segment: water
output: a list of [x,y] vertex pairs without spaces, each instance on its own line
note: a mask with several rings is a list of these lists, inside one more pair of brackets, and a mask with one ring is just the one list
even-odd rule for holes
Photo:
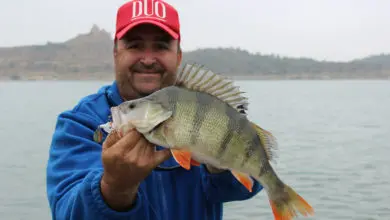
[[[312,204],[316,211],[315,217],[307,219],[327,220],[331,219],[348,220],[390,219],[390,165],[389,161],[390,147],[390,81],[242,81],[238,83],[248,92],[251,103],[250,118],[273,132],[279,141],[278,162],[274,165],[281,178]],[[0,219],[50,219],[45,190],[45,169],[48,153],[48,149],[56,117],[59,112],[72,107],[81,97],[97,90],[105,82],[2,82],[0,86],[0,138],[2,142],[2,151],[0,155]],[[265,192],[261,193],[251,200],[226,204],[224,219],[272,219],[272,214]]]

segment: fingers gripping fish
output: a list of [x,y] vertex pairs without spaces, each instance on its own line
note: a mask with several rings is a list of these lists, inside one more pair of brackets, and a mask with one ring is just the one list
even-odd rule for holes
[[306,216],[313,213],[313,208],[290,187],[282,182],[268,162],[274,158],[273,151],[276,147],[276,141],[272,134],[252,122],[242,112],[248,109],[248,100],[232,81],[195,64],[193,65],[186,65],[178,75],[176,84],[162,89],[142,98],[125,102],[111,109],[113,119],[112,124],[105,124],[107,130],[114,129],[124,135],[130,128],[135,127],[150,142],[170,149],[175,160],[184,168],[188,170],[193,166],[198,166],[202,163],[211,165],[218,168],[229,170],[242,185],[252,192],[253,182],[252,177],[258,181],[266,190],[275,219],[291,219],[296,216],[296,210]]

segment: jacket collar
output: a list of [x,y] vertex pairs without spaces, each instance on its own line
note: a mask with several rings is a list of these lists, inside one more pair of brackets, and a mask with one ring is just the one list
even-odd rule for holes
[[118,87],[117,82],[114,80],[110,87],[109,85],[106,91],[108,100],[109,101],[111,106],[116,106],[120,104],[124,101],[120,95]]

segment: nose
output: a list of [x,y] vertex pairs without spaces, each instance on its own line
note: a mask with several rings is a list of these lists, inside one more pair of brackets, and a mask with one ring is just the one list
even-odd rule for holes
[[143,55],[140,61],[143,65],[147,66],[151,66],[157,62],[157,60],[153,52],[148,50],[146,50]]

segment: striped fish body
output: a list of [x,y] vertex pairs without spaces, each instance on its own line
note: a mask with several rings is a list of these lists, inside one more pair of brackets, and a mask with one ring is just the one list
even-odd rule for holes
[[150,133],[145,133],[144,136],[150,141],[170,148],[179,149],[191,152],[192,158],[201,163],[209,164],[219,168],[232,169],[251,174],[259,178],[261,170],[269,168],[266,153],[256,130],[246,116],[224,102],[208,94],[174,86],[171,86],[154,93],[148,98],[161,105],[172,113],[171,117]]
[[175,160],[184,168],[189,170],[192,165],[198,166],[202,163],[222,169],[230,170],[234,177],[251,192],[253,185],[253,178],[259,182],[267,192],[275,220],[290,219],[296,216],[296,210],[305,216],[313,213],[312,207],[290,187],[282,182],[272,168],[269,161],[273,159],[273,150],[276,146],[276,141],[271,133],[261,128],[249,120],[245,113],[248,104],[246,99],[238,89],[238,87],[232,86],[232,81],[228,80],[217,74],[196,65],[187,65],[179,75],[176,85],[164,88],[140,99],[128,101],[111,109],[113,122],[102,126],[109,126],[123,134],[133,127],[143,134],[150,142],[170,149]]

